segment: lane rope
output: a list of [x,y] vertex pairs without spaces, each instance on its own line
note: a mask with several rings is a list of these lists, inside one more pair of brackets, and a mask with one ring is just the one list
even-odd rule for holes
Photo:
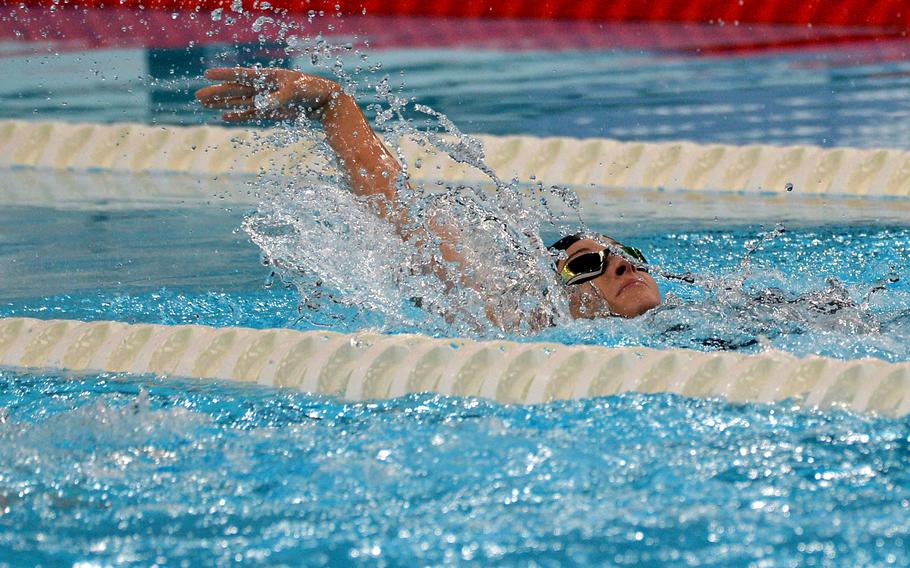
[[569,346],[551,343],[482,342],[465,339],[437,339],[416,335],[387,335],[365,332],[347,335],[333,332],[277,329],[218,328],[194,325],[129,324],[111,321],[40,320],[29,318],[0,318],[0,366],[36,370],[51,368],[75,372],[104,372],[160,375],[204,379],[229,379],[303,390],[355,400],[384,398],[431,390],[446,395],[487,397],[504,403],[535,404],[554,400],[612,395],[632,391],[648,393],[668,392],[697,397],[719,397],[734,402],[769,402],[790,399],[807,406],[842,407],[857,411],[873,411],[890,417],[910,413],[910,362],[890,363],[875,359],[846,361],[816,356],[801,358],[775,350],[759,354],[713,353],[676,349],[662,350],[640,347]]
[[[611,139],[480,135],[488,163],[501,178],[581,187],[703,191],[754,194],[784,194],[793,189],[804,195],[833,195],[867,197],[910,197],[910,152],[898,149],[823,148],[812,146],[792,146],[699,144],[685,141],[657,143],[623,142]],[[215,176],[223,174],[252,175],[302,166],[325,172],[328,165],[310,146],[298,143],[281,149],[269,143],[256,143],[271,132],[267,130],[228,128],[217,126],[166,127],[135,124],[91,124],[0,120],[0,167],[50,170],[188,174]],[[455,183],[486,182],[482,173],[456,162],[444,153],[429,151],[406,139],[401,145],[416,181],[444,180]]]

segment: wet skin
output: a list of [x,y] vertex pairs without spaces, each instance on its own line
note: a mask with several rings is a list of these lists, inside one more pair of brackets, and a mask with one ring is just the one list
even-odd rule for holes
[[[570,309],[572,317],[589,319],[597,317],[616,316],[631,318],[641,315],[660,304],[661,294],[657,284],[651,275],[637,268],[622,256],[612,254],[608,256],[607,267],[603,274],[589,281],[567,287],[570,297]],[[592,239],[583,239],[574,243],[566,250],[567,258],[558,262],[557,267],[560,271],[567,261],[580,254],[605,250],[604,245]],[[612,240],[603,239],[610,244],[619,244]]]
[[[353,97],[345,93],[338,84],[324,78],[287,69],[265,68],[220,68],[206,70],[205,78],[222,83],[200,89],[195,95],[204,106],[223,110],[223,119],[230,122],[259,119],[286,119],[305,114],[322,122],[329,143],[347,170],[354,194],[385,197],[378,205],[377,214],[391,222],[405,238],[416,238],[413,234],[405,235],[406,211],[399,206],[396,181],[401,168],[394,155],[385,146],[372,129]],[[569,287],[571,314],[575,319],[612,316],[637,317],[661,303],[661,295],[656,283],[650,275],[636,268],[621,256],[610,255],[606,272],[591,281]],[[442,227],[430,228],[440,239],[439,253],[443,260],[458,267],[458,274],[441,276],[448,281],[460,281],[462,285],[477,286],[464,272],[465,260],[458,251],[455,232]],[[585,252],[597,251],[607,248],[593,239],[582,239],[567,249],[569,257]],[[267,104],[262,108],[256,105],[256,95],[267,95]]]

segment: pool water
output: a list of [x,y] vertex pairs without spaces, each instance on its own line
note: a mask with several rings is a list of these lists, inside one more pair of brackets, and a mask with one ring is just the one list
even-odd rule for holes
[[906,517],[910,508],[910,423],[836,411],[810,412],[786,405],[738,405],[666,395],[626,395],[525,407],[424,394],[386,401],[351,404],[305,394],[251,386],[101,375],[27,374],[0,370],[0,560],[15,565],[93,565],[122,564],[191,566],[242,563],[261,565],[411,565],[417,557],[422,565],[815,566],[908,564]]
[[[817,353],[844,359],[872,356],[890,361],[910,361],[910,225],[896,221],[876,224],[860,220],[835,225],[791,219],[780,236],[759,245],[745,266],[746,248],[772,233],[776,225],[681,219],[659,222],[626,216],[611,224],[592,222],[591,227],[643,248],[650,261],[672,273],[696,276],[695,284],[657,277],[665,296],[665,306],[641,318],[567,322],[531,335],[504,335],[520,341],[537,340],[617,346],[634,345],[756,352],[772,347],[801,355]],[[15,207],[0,212],[0,316],[10,316],[265,328],[286,327],[348,331],[369,328],[392,333],[415,332],[439,336],[455,336],[457,329],[436,326],[400,307],[388,306],[379,312],[356,298],[330,292],[303,302],[297,288],[272,275],[259,261],[259,251],[238,228],[246,212],[209,207],[153,210],[63,211],[34,207]],[[479,339],[503,336],[500,330],[473,333]]]

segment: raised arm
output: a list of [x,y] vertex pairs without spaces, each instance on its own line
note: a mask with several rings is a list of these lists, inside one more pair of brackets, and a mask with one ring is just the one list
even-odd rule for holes
[[222,83],[200,89],[195,95],[202,104],[209,108],[223,109],[222,118],[230,123],[260,119],[293,119],[303,115],[322,121],[328,141],[349,178],[353,192],[358,195],[385,197],[377,202],[380,215],[392,222],[400,229],[402,222],[396,183],[402,167],[372,129],[353,97],[343,91],[337,83],[328,79],[288,69],[217,68],[206,70],[205,78]]
[[402,238],[422,248],[432,241],[439,242],[438,253],[432,254],[429,269],[450,286],[466,286],[481,292],[487,299],[486,316],[498,327],[513,327],[504,323],[504,315],[515,319],[516,314],[503,314],[498,291],[480,280],[469,269],[464,250],[460,250],[461,230],[430,217],[424,229],[407,230],[408,222],[406,208],[402,207],[398,187],[408,187],[398,182],[402,167],[370,126],[355,100],[332,80],[287,69],[216,68],[206,71],[205,78],[222,83],[200,89],[195,95],[204,106],[223,110],[222,118],[229,123],[262,119],[293,119],[303,115],[321,121],[328,140],[350,180],[352,191],[357,195],[381,198],[376,200],[377,213],[391,223]]
[[[223,109],[222,118],[230,123],[260,119],[292,119],[304,115],[322,122],[328,141],[349,178],[353,192],[357,195],[383,197],[377,201],[377,213],[391,223],[403,238],[420,246],[429,240],[426,231],[406,233],[407,217],[398,194],[400,165],[369,124],[353,97],[343,91],[337,83],[328,79],[288,69],[217,68],[206,70],[205,78],[222,82],[196,91],[199,102],[208,108]],[[460,272],[455,278],[463,284],[478,288],[478,283],[465,276],[465,257],[457,250],[458,230],[431,220],[428,229],[438,238],[440,255],[446,262],[458,264]],[[435,260],[432,269],[446,281],[454,280]]]

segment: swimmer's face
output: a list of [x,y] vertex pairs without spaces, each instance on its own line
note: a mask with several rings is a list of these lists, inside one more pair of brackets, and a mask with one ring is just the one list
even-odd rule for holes
[[[599,276],[584,283],[568,286],[571,314],[575,319],[602,317],[614,315],[630,318],[641,315],[660,304],[661,298],[659,287],[650,274],[638,269],[623,257],[612,253],[608,258],[606,270]],[[558,262],[557,269],[561,270],[568,260],[580,254],[604,250],[606,247],[593,239],[585,238],[574,243],[566,250],[567,258]],[[604,237],[603,242],[619,244],[610,239]]]

